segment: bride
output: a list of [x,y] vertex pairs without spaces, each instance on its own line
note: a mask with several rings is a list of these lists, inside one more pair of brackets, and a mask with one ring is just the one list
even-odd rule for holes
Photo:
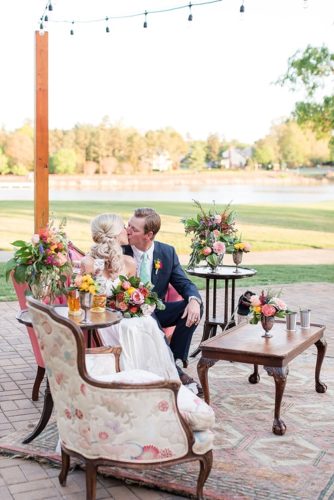
[[[152,316],[142,316],[133,318],[124,318],[118,324],[99,330],[103,343],[110,346],[119,345],[123,348],[120,361],[122,370],[141,369],[152,372],[166,379],[180,380],[174,361],[172,353],[164,339],[164,334]],[[95,244],[91,247],[90,251],[83,259],[81,263],[81,272],[95,274],[102,263],[99,279],[106,290],[107,296],[111,294],[113,287],[119,283],[118,275],[136,276],[136,264],[132,257],[123,255],[121,245],[128,244],[127,233],[122,219],[117,214],[100,214],[92,220],[91,225],[92,238]]]

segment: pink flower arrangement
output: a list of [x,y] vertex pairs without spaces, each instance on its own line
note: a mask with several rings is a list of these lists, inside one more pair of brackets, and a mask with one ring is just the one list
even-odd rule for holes
[[252,317],[250,321],[251,324],[257,324],[260,320],[262,316],[271,317],[275,317],[284,318],[287,312],[287,306],[284,301],[277,296],[281,293],[275,293],[269,290],[266,292],[262,291],[260,295],[252,295],[249,300],[251,304],[250,307],[250,312],[252,313]]
[[199,202],[194,200],[195,205],[199,208],[199,212],[196,217],[185,218],[181,219],[185,227],[186,234],[193,233],[191,244],[192,250],[188,267],[191,268],[198,264],[203,260],[213,269],[222,264],[222,260],[225,252],[232,252],[235,239],[236,228],[235,227],[235,213],[231,210],[229,204],[224,210],[217,212],[217,208],[215,204],[213,208],[206,211]]
[[36,298],[48,298],[51,303],[55,296],[65,294],[65,284],[72,270],[70,259],[68,257],[67,240],[64,228],[65,224],[65,220],[61,221],[58,228],[52,219],[46,227],[41,229],[35,235],[34,233],[29,242],[18,240],[13,242],[12,245],[17,248],[13,258],[6,263],[6,279],[8,280],[11,272],[13,272],[15,280],[19,283],[27,283]]
[[165,306],[156,293],[152,291],[153,286],[149,283],[143,284],[139,277],[133,277],[119,276],[119,284],[113,288],[111,295],[107,300],[108,306],[113,309],[121,311],[126,318],[151,315],[155,309],[163,310]]

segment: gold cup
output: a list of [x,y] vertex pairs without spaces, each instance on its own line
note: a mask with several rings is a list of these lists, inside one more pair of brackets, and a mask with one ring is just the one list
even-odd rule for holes
[[80,298],[78,290],[71,290],[68,292],[67,299],[68,311],[69,315],[77,316],[81,316]]

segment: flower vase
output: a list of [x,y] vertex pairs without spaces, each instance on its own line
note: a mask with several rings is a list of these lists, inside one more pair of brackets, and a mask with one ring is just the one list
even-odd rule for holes
[[222,266],[223,261],[224,253],[223,253],[219,255],[213,255],[211,254],[206,260],[207,263],[210,268],[210,270],[212,273],[217,272],[217,268],[220,266]]
[[265,332],[262,336],[262,337],[267,338],[271,338],[273,335],[269,333],[268,333],[272,328],[274,325],[275,317],[273,316],[266,316],[262,314],[261,315],[261,324]]
[[44,274],[38,274],[35,279],[35,283],[30,285],[31,292],[33,297],[38,300],[47,303],[53,303],[55,298],[52,292],[51,281],[50,277]]
[[234,251],[232,255],[233,261],[236,266],[235,270],[232,272],[237,273],[239,273],[240,272],[238,268],[242,261],[243,253],[242,251],[238,250],[239,251]]

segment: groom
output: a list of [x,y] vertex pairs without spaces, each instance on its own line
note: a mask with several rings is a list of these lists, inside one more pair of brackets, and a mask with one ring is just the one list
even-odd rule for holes
[[[202,300],[196,287],[185,274],[180,264],[174,247],[154,240],[161,226],[161,219],[158,213],[151,208],[137,208],[129,221],[127,231],[129,245],[124,247],[124,254],[133,256],[137,264],[138,273],[144,282],[151,281],[154,286],[154,290],[163,301],[167,292],[168,285],[171,284],[181,296],[183,300],[176,302],[164,302],[166,309],[162,311],[154,311],[161,327],[175,326],[170,346],[175,359],[181,359],[185,365],[187,361],[191,340],[203,312]],[[182,383],[187,384],[195,382],[178,367]]]

